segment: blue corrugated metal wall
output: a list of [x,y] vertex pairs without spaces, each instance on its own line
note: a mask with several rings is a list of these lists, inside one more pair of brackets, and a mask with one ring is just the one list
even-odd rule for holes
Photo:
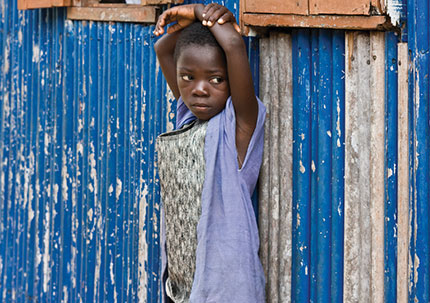
[[[157,135],[173,125],[175,103],[165,84],[153,50],[154,39],[152,25],[72,21],[66,20],[66,9],[42,9],[22,12],[17,10],[16,1],[0,1],[0,41],[1,45],[0,102],[0,296],[2,302],[138,302],[157,302],[159,298],[159,196],[155,166],[154,143]],[[258,40],[247,39],[255,80],[258,84]],[[237,16],[238,7],[236,1],[226,4]]]
[[[20,12],[16,11],[16,1],[2,4],[2,62],[3,70],[1,84],[2,115],[1,120],[1,218],[0,248],[2,261],[0,292],[3,302],[95,301],[135,302],[140,288],[146,292],[146,285],[139,285],[138,270],[145,271],[147,278],[148,301],[157,299],[159,269],[157,236],[159,200],[154,167],[154,139],[173,119],[170,108],[172,102],[165,104],[159,101],[166,100],[166,87],[157,68],[153,48],[152,27],[124,23],[110,24],[66,21],[64,9],[49,9]],[[139,230],[139,217],[145,221]],[[148,254],[142,259],[138,254]]]

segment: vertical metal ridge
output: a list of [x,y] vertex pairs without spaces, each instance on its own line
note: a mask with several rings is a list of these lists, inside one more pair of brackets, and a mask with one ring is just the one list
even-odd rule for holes
[[316,217],[312,218],[311,220],[317,229],[315,242],[311,242],[312,250],[316,254],[315,263],[310,267],[315,269],[315,302],[328,302],[331,296],[331,279],[326,277],[331,274],[331,244],[332,240],[331,229],[331,212],[332,208],[331,201],[332,161],[332,138],[334,130],[332,123],[332,90],[333,60],[332,39],[330,31],[320,30],[318,34],[317,46],[319,50],[318,54],[317,73],[317,77],[313,79],[316,95],[314,100],[317,120],[313,121],[317,128],[314,133],[315,137],[311,140],[317,144],[313,144],[313,148],[316,148],[315,156],[312,160],[311,167],[312,173],[316,175],[314,186],[316,190]]
[[311,91],[312,87],[311,78],[311,41],[310,36],[311,32],[307,30],[294,30],[292,42],[293,54],[293,155],[293,188],[292,245],[292,302],[309,302],[310,298],[310,281],[309,272],[311,247],[310,246],[310,215],[311,209],[310,205],[311,193],[311,131]]
[[409,256],[410,229],[409,222],[409,159],[408,148],[410,140],[408,133],[409,124],[408,93],[408,50],[407,43],[399,43],[398,46],[398,116],[398,177],[397,212],[398,216],[397,223],[398,236],[397,247],[397,288],[396,297],[398,303],[408,303],[409,276],[409,266],[408,262]]
[[384,245],[384,298],[385,302],[397,302],[397,252],[398,226],[397,222],[398,214],[397,208],[398,204],[397,188],[398,184],[398,144],[398,95],[398,56],[397,51],[398,35],[392,32],[387,32],[385,36],[385,118],[385,163],[384,180],[385,184]]
[[345,58],[345,32],[341,31],[334,31],[332,34],[332,48],[333,52],[332,59],[332,124],[331,139],[332,149],[332,156],[331,215],[331,302],[343,302],[344,257],[344,191],[345,157]]
[[409,148],[410,162],[410,203],[411,215],[409,219],[411,227],[410,260],[411,273],[410,277],[409,302],[430,302],[430,256],[428,252],[430,244],[429,225],[429,170],[429,152],[430,138],[429,115],[429,98],[430,48],[430,35],[429,22],[430,6],[427,0],[409,0],[408,5],[408,44],[411,60],[411,66],[409,72],[409,82],[410,142]]

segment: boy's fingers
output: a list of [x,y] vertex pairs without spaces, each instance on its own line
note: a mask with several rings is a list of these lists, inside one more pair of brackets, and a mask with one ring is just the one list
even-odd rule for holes
[[214,13],[218,8],[214,5],[212,5],[206,12],[204,17],[203,18],[204,20],[209,21],[209,20]]
[[239,25],[235,22],[233,24],[234,29],[240,34],[241,34],[241,30]]
[[203,10],[202,13],[202,14],[204,18],[210,8],[216,5],[213,3],[209,3],[211,4],[206,5]]
[[[225,15],[228,11],[227,9],[221,8],[223,9],[218,9],[213,12],[208,18],[207,20],[212,24],[216,22],[219,18]],[[209,26],[211,26],[210,24]]]
[[174,24],[167,29],[167,33],[170,34],[177,31],[181,29],[183,27],[179,24],[177,23],[175,24]]
[[223,24],[229,22],[234,22],[235,24],[236,20],[234,16],[233,16],[231,12],[227,11],[229,12],[224,13],[217,21],[219,24]]

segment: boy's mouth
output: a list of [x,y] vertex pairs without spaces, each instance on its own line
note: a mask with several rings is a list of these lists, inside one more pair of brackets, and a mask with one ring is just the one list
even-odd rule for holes
[[192,107],[196,109],[205,109],[209,108],[209,106],[205,104],[201,103],[195,103],[197,104],[193,104]]

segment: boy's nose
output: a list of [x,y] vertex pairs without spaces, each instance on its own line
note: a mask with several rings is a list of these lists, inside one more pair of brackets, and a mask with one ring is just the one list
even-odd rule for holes
[[197,96],[206,96],[208,93],[207,89],[205,85],[204,81],[198,81],[192,91],[192,95],[193,94]]

